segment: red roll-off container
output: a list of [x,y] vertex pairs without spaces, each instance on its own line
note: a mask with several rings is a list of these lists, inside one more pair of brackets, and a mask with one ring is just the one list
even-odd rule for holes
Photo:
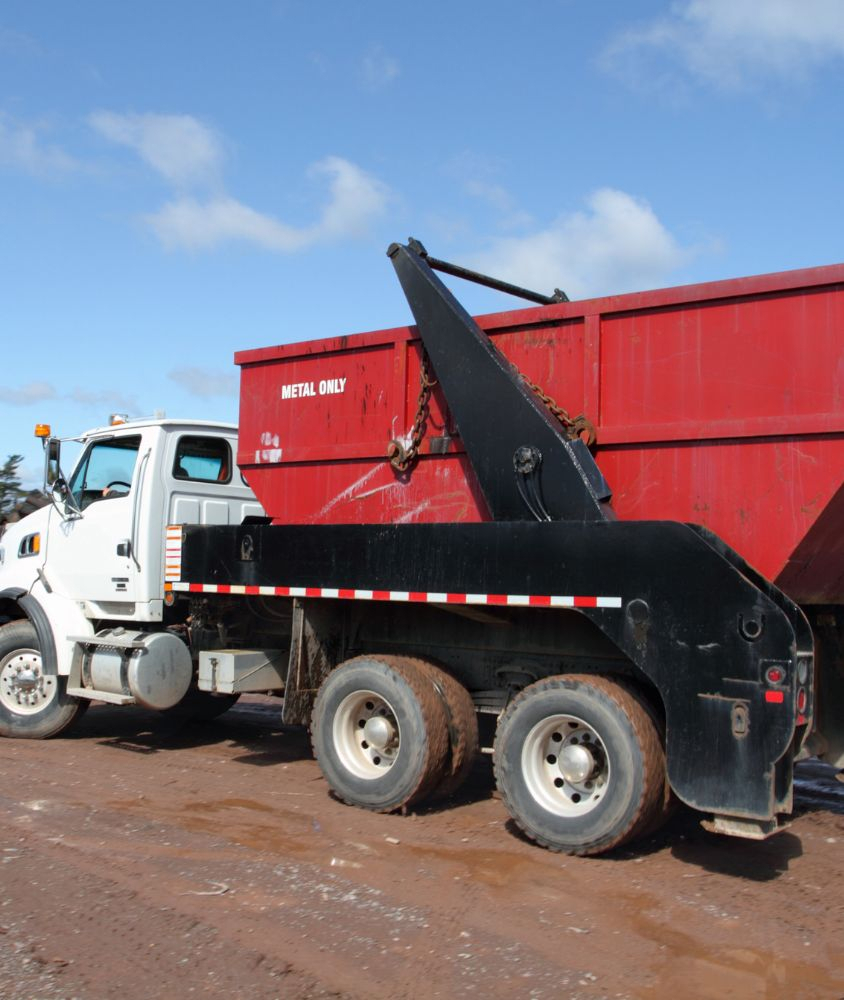
[[[572,415],[584,413],[597,428],[596,460],[614,492],[613,507],[620,518],[692,521],[712,529],[800,604],[844,604],[844,264],[825,267],[509,311],[479,317],[478,322],[502,353]],[[267,513],[278,523],[359,523],[476,521],[490,518],[441,394],[434,388],[418,462],[406,473],[396,473],[385,456],[391,439],[409,440],[418,406],[421,347],[413,326],[240,352],[234,358],[241,367],[239,464]],[[489,422],[494,433],[497,401],[489,398]]]

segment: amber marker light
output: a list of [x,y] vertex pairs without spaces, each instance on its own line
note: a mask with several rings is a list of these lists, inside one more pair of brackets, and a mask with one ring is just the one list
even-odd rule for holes
[[49,438],[51,434],[51,428],[49,424],[36,424],[34,433],[37,438],[44,439]]

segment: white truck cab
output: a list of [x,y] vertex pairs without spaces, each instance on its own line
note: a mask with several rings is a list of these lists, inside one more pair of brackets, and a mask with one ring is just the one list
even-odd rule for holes
[[[67,479],[59,473],[59,442],[51,437],[46,443],[52,503],[7,528],[0,542],[0,615],[14,621],[0,629],[0,735],[50,735],[41,731],[55,704],[80,698],[134,702],[161,709],[179,701],[192,681],[191,659],[182,640],[156,626],[164,617],[167,525],[186,524],[240,524],[247,517],[264,513],[236,466],[237,426],[213,422],[154,419],[125,422],[91,430],[81,436],[82,452]],[[176,686],[144,692],[129,668],[143,653],[148,663],[163,657]]]

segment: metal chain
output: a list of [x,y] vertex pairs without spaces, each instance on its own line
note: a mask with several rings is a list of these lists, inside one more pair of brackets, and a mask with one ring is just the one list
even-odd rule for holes
[[[398,439],[393,439],[388,445],[387,456],[392,467],[399,472],[406,472],[418,458],[420,445],[424,436],[425,426],[432,389],[438,382],[430,379],[427,354],[423,354],[420,365],[420,386],[414,423],[410,435],[410,441],[407,446]],[[597,435],[594,424],[582,413],[572,418],[566,409],[561,406],[538,385],[512,364],[513,370],[536,394],[565,428],[568,438],[573,440],[585,435],[585,443],[590,447],[595,444]]]
[[387,456],[392,467],[399,472],[406,472],[418,457],[420,444],[424,436],[425,426],[430,398],[433,387],[437,384],[436,380],[431,380],[429,376],[428,361],[427,355],[423,353],[420,365],[420,389],[417,401],[417,408],[413,426],[410,435],[410,443],[406,447],[403,442],[397,439],[392,440],[388,445]]
[[595,444],[597,437],[594,424],[582,413],[572,418],[567,411],[562,407],[537,384],[514,365],[513,369],[536,394],[566,429],[567,437],[572,440],[586,434],[585,443],[590,447]]

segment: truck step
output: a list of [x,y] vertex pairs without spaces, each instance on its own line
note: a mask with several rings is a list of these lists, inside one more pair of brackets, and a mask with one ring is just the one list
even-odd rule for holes
[[136,703],[134,698],[130,695],[117,694],[85,687],[68,687],[65,692],[71,696],[104,702],[119,705],[131,705]]
[[84,645],[121,649],[141,649],[145,648],[144,643],[128,637],[124,638],[117,634],[119,630],[113,630],[110,635],[106,637],[94,636],[68,636],[68,640],[74,642]]
[[752,840],[763,840],[788,828],[792,823],[781,816],[777,816],[768,821],[753,820],[731,816],[717,815],[710,819],[702,820],[700,825],[705,829],[710,832]]

